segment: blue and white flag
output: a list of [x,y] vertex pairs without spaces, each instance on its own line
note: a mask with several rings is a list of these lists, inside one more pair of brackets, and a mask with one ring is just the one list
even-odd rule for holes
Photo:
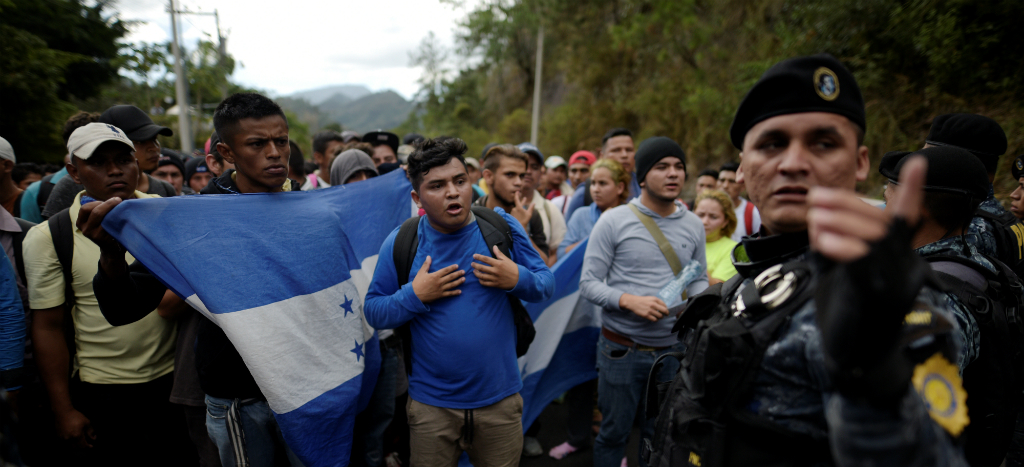
[[518,360],[523,381],[521,395],[524,401],[523,418],[524,431],[532,424],[550,402],[572,387],[597,377],[596,366],[596,349],[600,328],[600,308],[580,296],[579,284],[587,241],[584,240],[552,268],[557,288],[551,299],[542,303],[524,303],[534,322],[537,334],[527,353]]
[[375,385],[381,359],[377,335],[364,319],[362,306],[381,244],[389,233],[411,215],[410,184],[401,170],[371,180],[312,192],[232,195],[207,195],[124,201],[105,218],[103,227],[173,291],[222,328],[241,355],[273,411],[287,443],[307,467],[347,465],[350,456],[354,416],[364,408]]

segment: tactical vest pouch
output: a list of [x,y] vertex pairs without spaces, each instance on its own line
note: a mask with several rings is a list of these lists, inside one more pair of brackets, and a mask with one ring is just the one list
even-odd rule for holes
[[[793,458],[804,459],[804,455],[795,452],[813,452],[816,459],[827,459],[827,440],[810,440],[805,436],[792,435],[766,420],[759,420],[739,405],[749,397],[765,351],[789,320],[811,297],[810,272],[806,264],[793,262],[771,267],[741,289],[742,278],[738,276],[721,287],[693,297],[681,319],[685,324],[696,323],[676,377],[665,391],[656,422],[654,438],[646,441],[642,450],[650,466],[804,465]],[[653,378],[649,378],[647,413],[651,414],[652,398],[661,391],[651,390]]]

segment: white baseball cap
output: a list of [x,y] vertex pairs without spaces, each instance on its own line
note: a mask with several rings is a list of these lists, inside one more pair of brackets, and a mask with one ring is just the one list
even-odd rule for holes
[[0,139],[0,158],[16,162],[15,154],[13,148],[9,142],[1,136]]
[[568,167],[568,165],[564,158],[558,155],[554,155],[548,157],[545,162],[545,166],[549,169],[554,169],[560,166],[564,166]]
[[116,141],[124,144],[134,151],[135,148],[131,140],[125,135],[123,131],[114,125],[104,123],[94,122],[78,128],[74,131],[69,138],[67,145],[69,152],[75,157],[85,160],[89,159],[97,148],[103,143],[109,141]]

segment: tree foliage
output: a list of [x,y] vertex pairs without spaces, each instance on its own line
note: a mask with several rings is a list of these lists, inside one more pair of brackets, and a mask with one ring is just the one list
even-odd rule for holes
[[63,122],[75,109],[69,100],[93,97],[117,77],[118,40],[127,33],[126,25],[105,11],[106,2],[98,2],[90,7],[80,0],[2,0],[0,4],[0,134],[10,142],[21,160],[59,160],[65,152],[60,134]]
[[[932,118],[946,112],[984,113],[1002,123],[1010,139],[1010,157],[1024,148],[1024,80],[1024,46],[1016,27],[1024,21],[1024,3],[1014,0],[971,1],[967,0],[719,0],[489,0],[472,9],[461,22],[453,52],[459,70],[438,75],[426,64],[449,51],[424,46],[413,60],[429,71],[424,77],[418,110],[404,127],[428,134],[458,134],[476,149],[491,141],[516,142],[528,139],[537,28],[546,25],[540,146],[546,154],[568,154],[578,149],[598,149],[601,135],[610,127],[623,126],[633,129],[641,139],[658,134],[672,137],[683,145],[694,169],[738,158],[727,136],[734,111],[747,90],[770,65],[788,57],[825,52],[835,55],[855,74],[866,98],[868,117],[867,144],[874,162],[886,151],[920,148]],[[1012,183],[1001,168],[996,191]],[[882,182],[876,175],[860,188],[870,191]]]

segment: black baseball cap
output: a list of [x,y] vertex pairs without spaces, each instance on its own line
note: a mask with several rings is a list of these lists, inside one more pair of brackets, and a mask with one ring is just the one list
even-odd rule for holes
[[362,142],[370,143],[373,146],[386,145],[391,147],[393,151],[397,154],[399,143],[399,138],[396,134],[380,130],[365,133],[362,138]]
[[123,131],[130,140],[137,141],[147,141],[155,138],[158,134],[166,136],[173,136],[173,131],[167,127],[156,125],[145,111],[135,106],[131,105],[116,105],[103,112],[99,118],[99,122],[115,125]]

